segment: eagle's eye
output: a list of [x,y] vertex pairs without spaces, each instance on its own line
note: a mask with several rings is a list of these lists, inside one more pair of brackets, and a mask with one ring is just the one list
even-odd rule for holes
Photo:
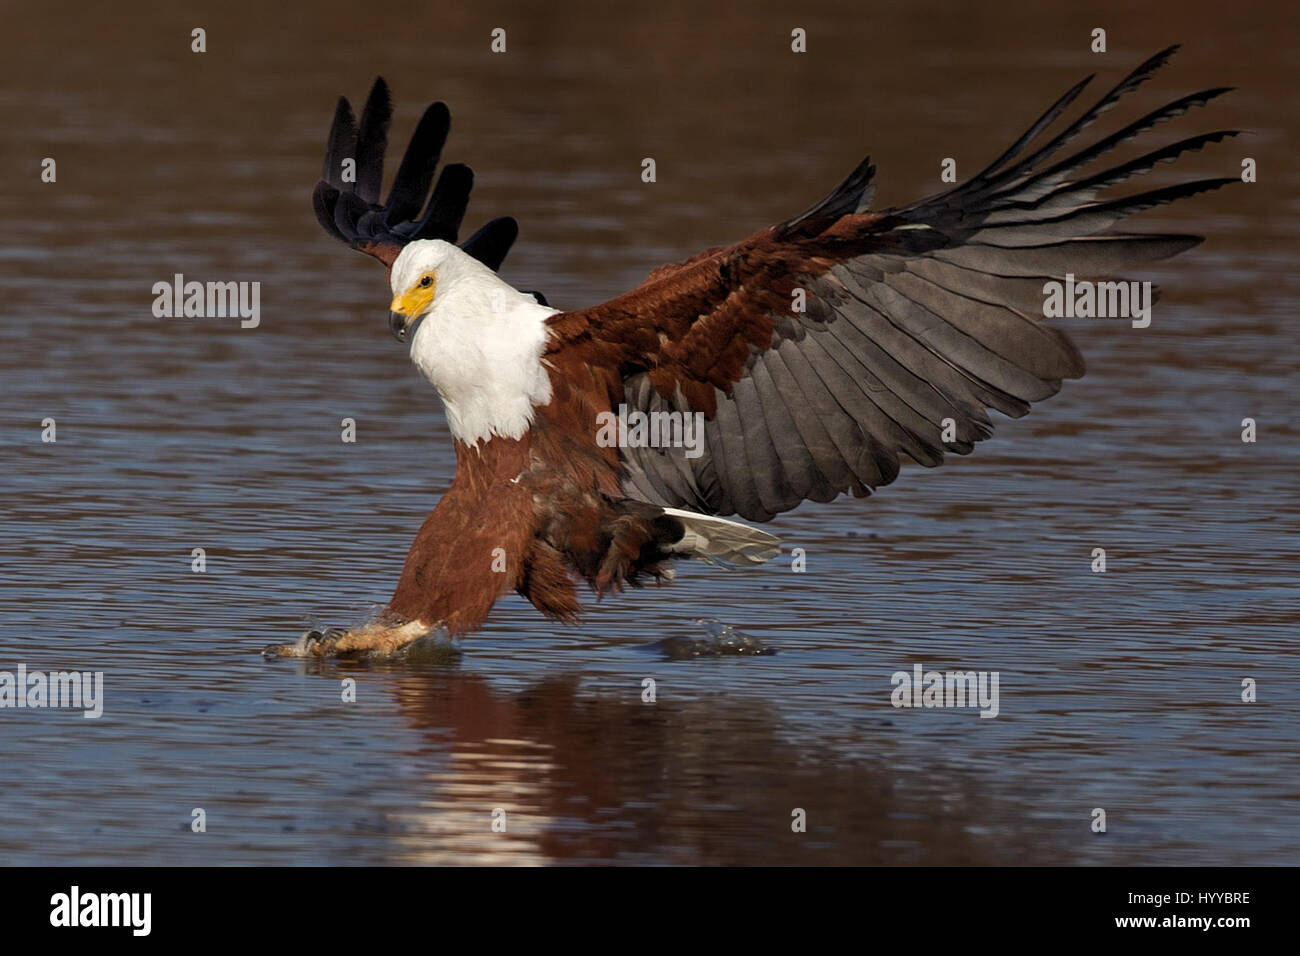
[[424,275],[421,279],[418,286],[425,288],[429,287],[432,283],[432,276],[428,275]]

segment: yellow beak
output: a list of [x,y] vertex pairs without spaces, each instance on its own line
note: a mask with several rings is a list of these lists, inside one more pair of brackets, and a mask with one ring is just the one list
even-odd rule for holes
[[427,311],[434,298],[436,286],[436,279],[427,286],[417,285],[395,296],[390,305],[389,326],[395,337],[400,341],[404,341],[411,324]]

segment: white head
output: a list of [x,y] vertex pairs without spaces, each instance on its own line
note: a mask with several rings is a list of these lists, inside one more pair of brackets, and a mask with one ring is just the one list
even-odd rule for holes
[[393,263],[391,274],[392,301],[389,326],[402,341],[414,326],[409,353],[422,374],[436,388],[444,401],[451,431],[457,439],[470,445],[495,436],[520,438],[532,423],[534,407],[550,402],[551,382],[541,359],[549,336],[545,319],[558,311],[539,304],[533,296],[514,289],[487,267],[450,242],[420,239],[407,245]]

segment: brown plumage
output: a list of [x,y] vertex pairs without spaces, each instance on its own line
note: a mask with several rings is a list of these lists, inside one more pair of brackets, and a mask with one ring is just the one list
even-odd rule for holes
[[521,440],[495,437],[472,448],[456,441],[457,471],[451,487],[417,534],[388,611],[394,620],[442,622],[453,635],[478,627],[499,595],[515,589],[546,615],[565,621],[576,620],[580,608],[573,580],[575,574],[601,593],[663,576],[662,562],[670,556],[667,548],[683,536],[683,524],[657,506],[628,499],[620,492],[618,449],[595,446],[588,423],[595,419],[589,396],[601,393],[590,386],[573,388],[574,380],[556,374],[554,399],[540,411],[528,433]]
[[[1186,96],[1061,159],[1063,147],[1169,59],[1172,47],[1149,59],[1054,137],[1046,133],[1089,82],[1069,89],[987,170],[943,193],[902,207],[870,212],[874,168],[866,160],[829,196],[800,215],[736,243],[654,271],[641,286],[600,306],[548,316],[541,360],[551,386],[523,434],[456,442],[457,478],[417,535],[375,641],[353,636],[346,648],[382,647],[441,621],[454,633],[478,627],[499,595],[514,588],[548,616],[571,621],[580,610],[573,581],[584,580],[600,592],[662,576],[671,557],[702,554],[706,537],[731,557],[773,550],[761,534],[702,516],[734,515],[762,522],[807,500],[826,501],[848,491],[862,497],[897,477],[902,458],[935,467],[948,451],[964,455],[993,432],[989,409],[1017,418],[1084,371],[1083,359],[1064,335],[1042,323],[1045,282],[1068,274],[1091,279],[1183,251],[1201,240],[1186,235],[1131,235],[1111,228],[1133,213],[1227,184],[1232,178],[1202,180],[1101,201],[1099,191],[1237,132],[1226,130],[1190,137],[1089,177],[1075,177],[1081,167],[1147,129],[1227,92],[1220,87]],[[399,251],[418,238],[455,239],[473,181],[467,169],[442,177],[418,220],[447,129],[446,107],[430,106],[403,160],[387,204],[378,200],[389,97],[380,80],[357,127],[341,100],[315,201],[318,218],[330,233],[393,267]],[[601,447],[596,438],[598,416],[623,406],[640,411],[704,415],[703,454],[690,458],[681,447]],[[467,253],[496,270],[515,236],[513,220],[496,220],[464,245]],[[355,153],[359,171],[355,186],[339,180],[333,166]]]

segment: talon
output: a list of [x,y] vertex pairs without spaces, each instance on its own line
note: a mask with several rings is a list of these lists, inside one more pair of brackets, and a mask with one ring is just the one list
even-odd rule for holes
[[338,628],[310,629],[293,645],[271,645],[264,649],[263,655],[269,659],[284,657],[315,657],[320,658],[350,656],[381,657],[392,656],[429,632],[430,627],[417,620],[395,624],[376,623],[355,631]]

